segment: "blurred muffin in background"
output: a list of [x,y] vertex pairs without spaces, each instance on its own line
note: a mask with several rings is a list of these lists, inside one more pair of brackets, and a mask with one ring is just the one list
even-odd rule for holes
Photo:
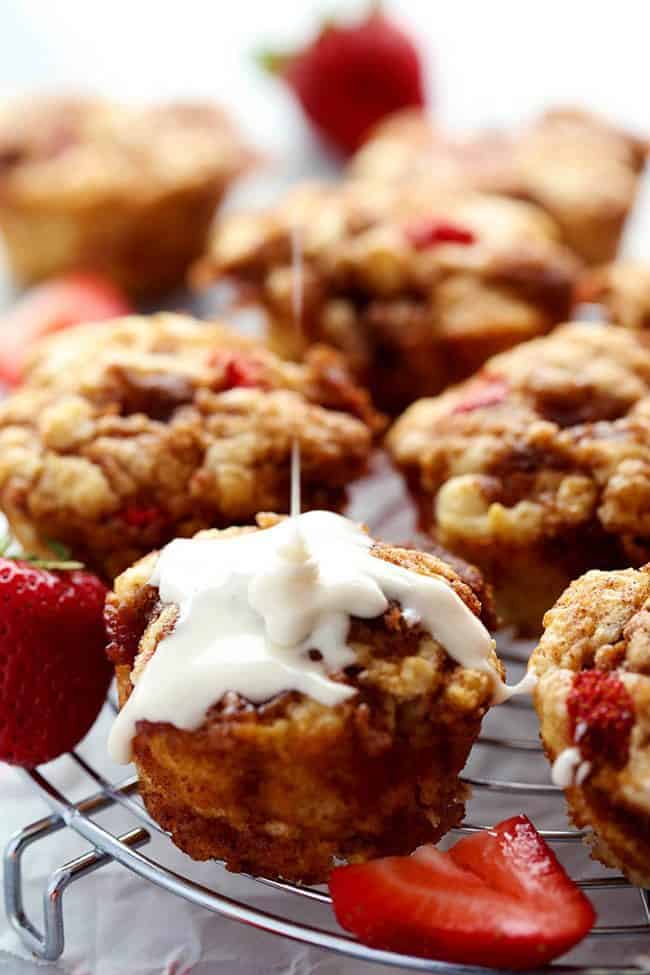
[[453,138],[435,127],[425,113],[417,111],[400,112],[378,127],[351,162],[352,176],[399,181],[415,177],[429,179],[437,186],[468,187],[529,200],[544,208],[559,225],[565,243],[589,264],[609,261],[615,256],[625,221],[633,205],[648,148],[647,143],[619,129],[594,114],[576,109],[555,109],[515,132],[485,131],[465,139]]
[[578,296],[581,301],[598,303],[604,306],[608,320],[628,328],[637,329],[650,329],[650,261],[633,260],[629,259],[619,261],[593,270],[584,277],[578,288]]
[[8,103],[0,107],[0,225],[13,275],[22,285],[63,271],[85,269],[103,272],[137,296],[161,293],[180,282],[189,263],[202,251],[214,210],[230,183],[253,160],[232,122],[220,109],[206,103],[183,103],[129,108],[96,98],[68,97],[36,97]]
[[388,182],[348,181],[335,185],[304,184],[270,210],[229,215],[215,225],[207,255],[194,272],[199,283],[229,277],[243,292],[257,296],[268,313],[271,344],[278,353],[299,359],[312,343],[323,341],[341,349],[379,407],[394,414],[420,396],[433,394],[475,370],[491,355],[545,332],[568,316],[580,263],[559,241],[554,221],[533,204],[470,191],[437,193],[428,182],[400,185]]

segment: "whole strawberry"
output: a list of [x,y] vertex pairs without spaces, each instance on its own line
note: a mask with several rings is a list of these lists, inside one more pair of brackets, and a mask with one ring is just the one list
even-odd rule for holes
[[105,637],[103,610],[106,588],[96,576],[75,567],[50,569],[49,564],[0,557],[0,761],[30,767],[49,761],[76,746],[93,724],[101,708],[111,679],[111,668],[105,655]]
[[300,51],[288,54],[265,53],[260,59],[266,68],[284,79],[296,95],[305,114],[325,138],[346,155],[356,150],[376,124],[389,114],[404,108],[425,105],[425,100],[422,72],[417,50],[409,37],[374,7],[363,21],[351,24],[327,22],[313,41]]

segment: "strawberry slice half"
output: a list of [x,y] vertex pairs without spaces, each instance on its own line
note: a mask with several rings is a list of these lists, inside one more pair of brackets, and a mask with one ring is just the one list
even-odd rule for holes
[[41,337],[82,323],[99,321],[128,314],[133,310],[125,296],[110,280],[92,272],[78,272],[51,279],[31,289],[0,317],[0,382],[9,387],[17,386],[21,382],[30,347]]
[[517,816],[458,842],[446,854],[427,844],[408,857],[392,857],[334,869],[328,882],[338,923],[369,945],[402,953],[458,963],[518,969],[544,965],[573,947],[591,930],[596,916],[592,905],[567,874],[527,817]]

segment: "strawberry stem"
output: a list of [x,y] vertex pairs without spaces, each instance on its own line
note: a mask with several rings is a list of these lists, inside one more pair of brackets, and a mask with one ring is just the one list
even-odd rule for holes
[[283,52],[266,49],[262,49],[254,53],[253,57],[259,67],[267,73],[276,76],[281,75],[291,60],[293,56],[290,52]]

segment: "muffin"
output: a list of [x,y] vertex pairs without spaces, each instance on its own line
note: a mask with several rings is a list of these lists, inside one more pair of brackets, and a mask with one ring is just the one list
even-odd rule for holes
[[241,337],[221,325],[204,323],[185,316],[163,313],[148,317],[129,317],[63,332],[41,343],[31,358],[23,387],[0,404],[0,505],[27,551],[46,552],[50,539],[65,544],[75,557],[110,579],[142,555],[178,535],[191,535],[201,528],[249,522],[260,508],[288,509],[291,444],[296,440],[301,452],[305,506],[337,509],[344,504],[347,485],[364,471],[378,420],[365,394],[351,382],[337,352],[316,347],[302,365],[282,362],[260,342]]
[[90,269],[108,274],[114,281],[136,295],[159,294],[182,281],[188,264],[202,252],[214,210],[231,181],[249,164],[251,158],[231,121],[219,109],[203,103],[180,103],[141,108],[118,105],[95,98],[34,97],[4,104],[0,109],[0,227],[13,273],[21,285],[69,270]]
[[106,609],[110,657],[116,668],[121,708],[108,744],[115,761],[135,761],[145,806],[180,848],[196,859],[224,859],[228,869],[304,882],[323,882],[337,859],[360,860],[384,854],[409,852],[422,842],[435,840],[462,820],[466,790],[458,778],[490,702],[503,696],[502,670],[488,632],[479,619],[481,602],[450,566],[431,555],[376,543],[357,525],[333,513],[315,511],[288,519],[259,514],[256,527],[206,531],[189,540],[178,540],[139,561],[117,579]]
[[494,584],[498,611],[504,622],[515,625],[523,632],[538,633],[543,615],[570,581],[587,569],[639,565],[650,559],[650,354],[649,337],[642,333],[587,322],[564,325],[551,334],[491,359],[475,377],[436,398],[424,399],[412,405],[388,432],[388,448],[398,466],[404,471],[419,505],[423,526],[432,529],[441,543],[480,567]]
[[570,815],[577,826],[585,828],[595,856],[607,865],[622,870],[634,884],[650,887],[650,734],[650,565],[639,570],[591,571],[573,582],[544,620],[545,631],[531,661],[531,668],[538,676],[535,698],[546,753],[553,764],[553,780],[565,789]]
[[568,316],[578,266],[572,255],[558,243],[554,222],[532,204],[473,193],[433,194],[430,186],[402,186],[365,182],[349,182],[336,185],[304,184],[269,211],[229,215],[215,227],[207,256],[194,275],[201,282],[227,277],[249,295],[257,295],[268,313],[271,344],[283,355],[299,358],[313,342],[324,341],[343,350],[358,378],[369,387],[379,407],[395,413],[419,396],[430,395],[475,370],[488,356],[544,332]]
[[413,177],[429,179],[435,186],[468,187],[529,200],[544,208],[561,228],[563,239],[586,263],[601,263],[614,258],[625,221],[633,205],[648,145],[592,113],[573,109],[558,109],[547,112],[516,132],[486,131],[464,139],[452,138],[436,128],[423,112],[411,111],[396,114],[379,126],[351,163],[351,174],[357,177],[402,181]]
[[594,270],[586,275],[580,282],[578,289],[578,297],[583,301],[601,304],[608,319],[615,323],[631,329],[650,329],[650,262],[630,259],[624,259]]

